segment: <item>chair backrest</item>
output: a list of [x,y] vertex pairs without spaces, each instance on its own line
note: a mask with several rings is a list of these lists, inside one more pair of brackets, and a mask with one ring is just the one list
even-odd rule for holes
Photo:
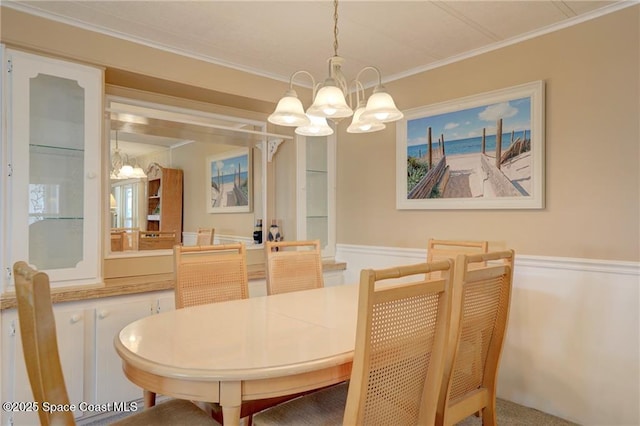
[[[451,307],[451,296],[453,260],[446,260],[438,262],[404,266],[381,270],[361,270],[359,300],[355,350],[343,424],[377,424],[400,425],[433,424],[435,417],[445,358],[445,351],[449,330]],[[411,276],[416,279],[406,283],[395,285],[375,285],[381,281]],[[440,272],[439,278],[427,278],[431,272]]]
[[176,243],[176,239],[179,238],[179,234],[175,231],[139,231],[138,248],[140,250],[167,249],[171,249]]
[[488,241],[462,241],[429,239],[427,249],[427,262],[442,260],[450,258],[455,260],[458,255],[463,254],[467,254],[488,253]]
[[[20,331],[25,363],[34,399],[41,408],[44,401],[52,404],[70,404],[59,356],[55,323],[50,292],[49,278],[46,273],[36,271],[20,260],[13,265]],[[59,411],[52,413],[40,408],[38,412],[41,425],[75,425],[73,413],[69,411]]]
[[248,298],[248,280],[246,262],[246,250],[243,243],[236,244],[197,246],[174,246],[175,296],[175,304],[177,308],[224,301]]
[[[486,424],[495,424],[495,394],[498,366],[508,319],[513,273],[514,250],[471,255],[458,255],[455,264],[452,321],[447,358],[438,411],[438,424],[455,424],[471,414],[483,410],[483,419],[487,420]],[[477,267],[478,262],[484,262],[485,266]]]
[[[445,240],[429,239],[427,247],[427,262],[430,262],[440,260],[451,259],[455,261],[457,256],[461,254],[471,254],[484,253],[488,252],[488,241],[475,241],[453,240]],[[473,266],[483,266],[483,264],[477,264]]]
[[268,295],[319,288],[324,286],[322,271],[322,260],[319,240],[311,241],[270,241],[266,243],[266,271],[267,291]]
[[[140,228],[111,228],[112,251],[122,251],[137,250]],[[119,239],[119,242],[114,240]]]
[[214,241],[215,228],[198,228],[197,233],[197,238],[196,245],[213,245]]

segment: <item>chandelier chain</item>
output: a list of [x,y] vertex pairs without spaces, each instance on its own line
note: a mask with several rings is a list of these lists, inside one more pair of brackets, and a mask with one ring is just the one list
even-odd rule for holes
[[[297,71],[290,76],[289,89],[277,104],[276,109],[268,118],[269,122],[278,125],[296,127],[295,133],[307,136],[323,136],[333,134],[333,129],[327,125],[327,118],[337,124],[342,118],[353,116],[353,120],[346,132],[353,133],[364,133],[378,131],[386,128],[384,123],[400,120],[404,115],[396,107],[392,97],[388,94],[382,84],[382,77],[379,69],[373,66],[364,67],[358,74],[355,80],[356,88],[356,101],[357,105],[355,114],[351,107],[352,94],[349,90],[349,85],[342,71],[343,58],[338,55],[339,44],[338,39],[339,32],[338,25],[338,0],[333,0],[334,8],[333,16],[334,24],[333,32],[334,38],[334,56],[328,59],[329,69],[329,76],[323,84],[316,84],[315,80],[309,72],[303,70]],[[310,107],[305,111],[302,103],[293,89],[293,79],[301,72],[309,75],[313,83],[313,101]],[[378,85],[374,88],[370,97],[366,99],[363,86],[360,80],[360,76],[364,70],[373,70],[378,76]],[[349,95],[349,102],[344,98]]]
[[334,56],[338,56],[338,0],[334,0]]

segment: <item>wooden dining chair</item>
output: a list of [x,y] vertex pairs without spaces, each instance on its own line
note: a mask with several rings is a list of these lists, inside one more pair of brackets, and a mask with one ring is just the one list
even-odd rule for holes
[[174,245],[175,307],[179,308],[223,301],[245,299],[249,297],[246,261],[246,250],[243,243],[222,245],[182,246]]
[[267,291],[268,295],[304,290],[319,288],[324,286],[322,271],[322,259],[319,239],[311,241],[270,241],[266,243],[266,273]]
[[[441,384],[451,315],[452,259],[433,263],[424,263],[379,270],[362,270],[360,279],[357,326],[352,370],[349,383],[322,390],[293,400],[255,415],[254,425],[329,425],[333,424],[356,425],[429,425],[434,423]],[[381,285],[385,280],[409,277],[413,281],[395,285]],[[440,278],[424,279],[428,274],[437,271],[442,273]]]
[[458,255],[463,254],[488,253],[488,241],[475,241],[453,240],[440,240],[432,238],[428,240],[427,251],[427,262],[451,258],[455,260]]
[[[112,251],[126,251],[137,250],[139,234],[140,231],[139,228],[111,228],[112,244]],[[120,240],[118,249],[114,249],[114,235],[117,235],[119,240]]]
[[[177,309],[186,307],[232,300],[245,299],[249,297],[246,261],[246,249],[243,243],[236,244],[192,246],[174,246],[175,278],[175,305]],[[253,414],[295,397],[295,395],[242,402],[241,407],[241,417],[245,419],[245,425],[251,426]],[[218,422],[223,423],[222,411],[219,404],[204,403],[207,409]],[[147,392],[144,397],[152,404],[155,399],[155,394]]]
[[[469,254],[484,253],[488,252],[488,241],[455,240],[440,240],[432,238],[428,240],[427,249],[427,262],[429,262],[438,260],[451,259],[455,261],[456,257],[461,254]],[[482,266],[481,264],[474,266]]]
[[[513,273],[514,252],[509,250],[475,255],[458,255],[455,264],[452,321],[444,377],[438,407],[436,425],[454,425],[470,415],[480,411],[484,425],[496,426],[496,386],[498,367],[508,319]],[[485,263],[483,267],[472,266],[480,262]]]
[[138,231],[138,250],[145,250],[170,249],[175,245],[177,240],[179,241],[179,234],[175,231]]
[[200,246],[203,245],[213,245],[214,243],[215,228],[198,228],[197,233],[197,238],[196,245]]
[[[20,260],[13,265],[20,332],[26,368],[34,399],[42,407],[44,402],[57,405],[70,403],[59,356],[54,314],[51,299],[49,278],[46,273],[36,271]],[[173,399],[156,406],[131,415],[114,424],[125,426],[132,425],[173,425],[177,424],[210,425],[217,424],[205,412],[189,401]],[[58,411],[52,412],[41,409],[38,412],[40,424],[44,426],[53,425],[75,425],[73,411]]]

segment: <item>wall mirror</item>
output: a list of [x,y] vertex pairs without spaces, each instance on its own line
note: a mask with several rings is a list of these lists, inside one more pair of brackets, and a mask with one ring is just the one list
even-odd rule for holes
[[[182,171],[182,229],[178,231],[175,242],[169,240],[150,249],[169,249],[176,243],[195,246],[198,229],[215,229],[214,243],[244,242],[249,249],[263,246],[254,242],[253,232],[256,222],[266,217],[267,163],[267,146],[270,139],[281,136],[265,133],[266,126],[264,122],[232,117],[108,96],[107,106],[109,150],[108,161],[109,180],[107,205],[109,210],[106,242],[107,252],[112,256],[134,255],[139,252],[150,250],[149,245],[140,243],[142,237],[154,230],[161,231],[154,223],[161,209],[175,207],[176,201],[166,202],[152,200],[159,195],[158,185],[154,186],[149,171],[157,167]],[[225,207],[244,206],[240,208],[211,208],[211,204]],[[157,232],[150,237],[163,237],[163,232]],[[224,192],[225,196],[217,196],[217,191]]]

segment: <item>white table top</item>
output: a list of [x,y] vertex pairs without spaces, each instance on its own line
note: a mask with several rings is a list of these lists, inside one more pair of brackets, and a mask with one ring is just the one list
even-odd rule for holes
[[251,380],[297,374],[343,364],[352,360],[355,342],[358,290],[357,285],[345,285],[192,307],[153,315],[129,324],[116,336],[115,345],[121,357],[132,366],[160,376],[201,381],[218,381]]

